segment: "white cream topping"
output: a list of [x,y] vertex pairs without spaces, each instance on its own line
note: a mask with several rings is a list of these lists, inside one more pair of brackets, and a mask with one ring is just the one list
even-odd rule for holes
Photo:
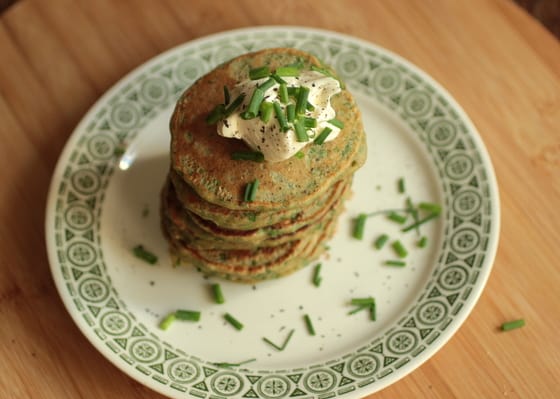
[[[313,105],[314,110],[306,110],[304,117],[316,119],[317,123],[316,127],[306,130],[310,140],[299,143],[292,123],[289,124],[290,128],[287,132],[282,131],[274,112],[267,123],[263,122],[259,116],[249,119],[243,119],[241,115],[249,105],[253,91],[260,85],[269,79],[268,77],[257,80],[246,80],[236,85],[231,91],[231,99],[237,98],[241,93],[245,94],[244,101],[237,111],[218,122],[217,128],[218,134],[224,137],[242,139],[250,148],[263,154],[266,161],[271,162],[278,162],[290,158],[307,145],[327,127],[332,130],[325,141],[330,141],[336,138],[341,129],[327,122],[336,117],[336,112],[330,102],[331,97],[341,91],[339,81],[316,71],[303,71],[296,77],[282,77],[288,87],[305,87],[309,88],[308,102]],[[279,98],[279,84],[275,85],[265,91],[265,101],[278,102],[281,106],[282,112],[286,113],[286,104],[282,104]],[[294,102],[293,97],[289,100]]]

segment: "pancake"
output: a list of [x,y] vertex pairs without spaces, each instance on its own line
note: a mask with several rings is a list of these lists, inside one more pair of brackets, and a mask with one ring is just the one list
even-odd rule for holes
[[[221,65],[198,80],[182,94],[171,117],[170,170],[161,193],[161,225],[173,254],[179,261],[196,267],[204,274],[247,283],[280,277],[297,270],[313,261],[325,251],[327,242],[335,233],[338,216],[343,212],[345,200],[349,197],[354,172],[365,163],[367,148],[360,113],[350,93],[345,88],[330,98],[337,117],[344,125],[337,137],[320,145],[310,143],[300,150],[300,154],[279,162],[257,162],[232,159],[232,153],[251,150],[242,140],[219,136],[216,126],[205,121],[214,107],[224,101],[224,87],[231,89],[238,83],[246,80],[250,69],[266,65],[271,69],[296,63],[304,70],[316,67],[327,68],[311,55],[294,49],[269,49],[243,55]],[[251,201],[244,201],[244,191],[248,182],[259,181],[257,196]]]

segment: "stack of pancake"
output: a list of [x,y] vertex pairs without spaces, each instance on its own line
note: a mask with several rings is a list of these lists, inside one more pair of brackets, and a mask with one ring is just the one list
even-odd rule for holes
[[[200,269],[203,273],[237,281],[252,282],[283,276],[298,269],[316,259],[326,248],[326,243],[334,233],[337,219],[350,192],[353,173],[366,161],[366,144],[360,114],[351,95],[344,89],[331,99],[337,118],[345,124],[337,138],[320,145],[308,144],[301,152],[301,156],[274,163],[232,159],[232,153],[249,150],[243,141],[219,136],[215,124],[209,125],[205,120],[216,104],[224,102],[224,86],[230,88],[247,78],[250,69],[267,65],[273,70],[280,66],[298,63],[305,69],[313,65],[325,68],[315,57],[295,49],[269,49],[238,57],[220,66],[201,78],[182,94],[171,117],[171,166],[162,194],[162,224],[164,232],[171,245],[172,254],[182,261]],[[254,201],[244,201],[244,192],[248,184],[256,180],[259,184]]]

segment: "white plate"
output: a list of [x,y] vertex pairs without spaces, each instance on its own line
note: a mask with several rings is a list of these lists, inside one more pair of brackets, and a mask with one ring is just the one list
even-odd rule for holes
[[[254,398],[364,396],[395,382],[427,360],[456,332],[473,307],[490,273],[497,245],[499,226],[499,203],[496,183],[490,160],[474,126],[450,95],[422,71],[390,52],[366,42],[332,32],[292,27],[263,27],[226,32],[190,42],[166,52],[136,69],[106,93],[83,119],[67,143],[54,173],[47,207],[46,236],[52,274],[65,305],[82,332],[103,355],[132,378],[170,397],[237,397]],[[311,285],[312,266],[287,277],[252,286],[221,282],[227,301],[221,305],[213,303],[208,280],[192,268],[173,268],[159,227],[159,195],[168,167],[168,121],[178,95],[198,77],[232,56],[266,47],[297,47],[314,53],[337,70],[355,96],[362,111],[368,142],[368,162],[355,176],[353,196],[339,222],[328,256],[321,259],[323,283],[318,287]],[[364,240],[351,239],[351,220],[359,213],[403,206],[406,196],[443,205],[441,217],[421,227],[429,242],[427,248],[416,248],[417,234],[402,234],[399,226],[382,216],[369,219]],[[377,252],[371,243],[382,232],[402,241],[410,251],[403,269],[383,265],[384,260],[396,258],[389,245]],[[200,323],[176,322],[165,332],[156,327],[162,316],[180,307],[202,311]],[[378,320],[372,322],[365,311],[349,316],[351,297],[375,296]],[[131,249],[140,243],[160,257],[153,267],[132,256]],[[227,311],[244,323],[244,329],[238,332],[222,320]],[[280,345],[292,329],[294,333],[284,351],[278,351],[261,340],[266,337]],[[317,335],[309,336],[302,317],[311,315]],[[218,362],[236,363],[253,358],[257,359],[240,367],[225,368],[214,365]],[[396,181],[404,176],[407,194],[399,194]],[[114,155],[118,148],[126,149],[123,155]]]

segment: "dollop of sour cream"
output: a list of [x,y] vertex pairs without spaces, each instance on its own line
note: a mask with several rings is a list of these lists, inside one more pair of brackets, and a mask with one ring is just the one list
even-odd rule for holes
[[[309,91],[308,102],[313,106],[313,110],[306,110],[304,117],[312,118],[317,121],[316,127],[306,130],[310,140],[299,143],[292,123],[288,131],[282,131],[273,111],[272,117],[265,123],[258,116],[251,119],[243,119],[241,115],[247,108],[251,99],[253,91],[260,85],[269,79],[268,77],[256,80],[247,80],[239,83],[231,91],[231,98],[234,99],[241,94],[245,94],[244,100],[240,107],[232,114],[218,122],[217,128],[218,134],[224,137],[242,139],[252,150],[260,152],[264,155],[264,159],[269,162],[279,162],[290,158],[311,142],[327,127],[332,129],[325,141],[335,140],[341,129],[327,122],[336,117],[336,112],[331,104],[331,97],[341,91],[339,81],[320,72],[311,70],[312,71],[302,71],[297,77],[282,77],[288,87],[307,87]],[[281,102],[279,96],[279,84],[275,85],[264,92],[264,101],[277,102],[281,105],[282,112],[286,113],[286,105]]]

